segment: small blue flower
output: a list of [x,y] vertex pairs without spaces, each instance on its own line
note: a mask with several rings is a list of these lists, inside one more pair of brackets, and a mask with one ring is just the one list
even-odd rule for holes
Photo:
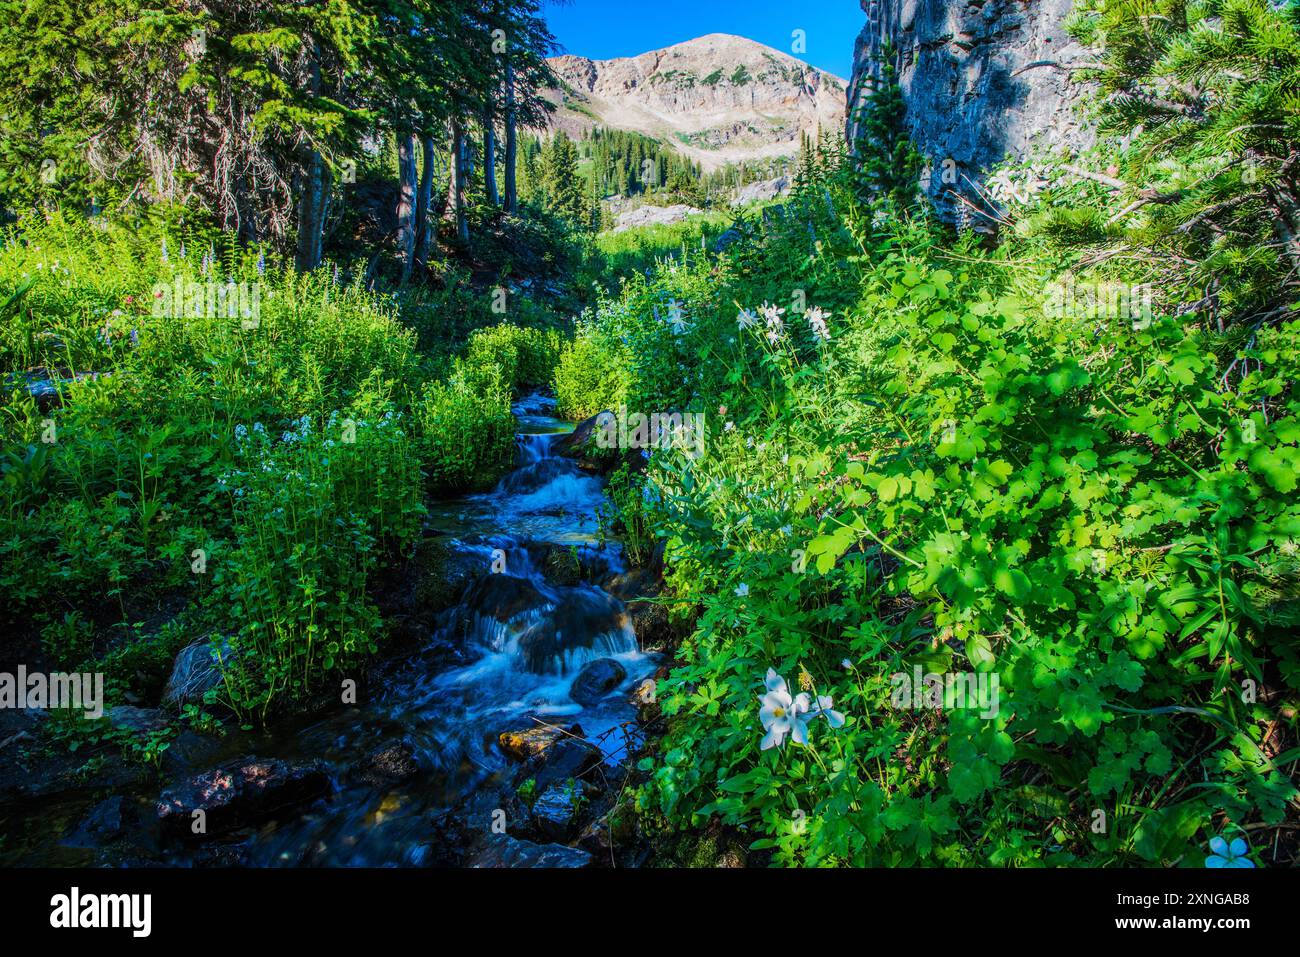
[[1256,864],[1248,857],[1249,849],[1247,843],[1239,838],[1235,838],[1230,843],[1219,835],[1211,839],[1209,846],[1213,853],[1205,859],[1206,868],[1254,868]]

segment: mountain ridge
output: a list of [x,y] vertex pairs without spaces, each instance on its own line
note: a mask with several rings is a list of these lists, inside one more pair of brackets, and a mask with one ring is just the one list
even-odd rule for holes
[[546,95],[558,108],[547,126],[577,136],[598,125],[641,133],[669,145],[708,171],[735,162],[795,155],[803,132],[813,135],[820,129],[842,136],[848,81],[759,42],[730,34],[714,33],[634,56],[599,60],[567,53],[547,59],[561,84]]

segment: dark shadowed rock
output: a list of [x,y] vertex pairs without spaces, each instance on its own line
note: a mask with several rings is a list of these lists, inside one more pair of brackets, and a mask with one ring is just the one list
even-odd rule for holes
[[185,647],[177,655],[162,698],[162,706],[178,709],[189,703],[202,704],[205,693],[221,683],[220,657],[229,658],[230,646],[224,640],[218,645],[213,645],[207,638]]
[[191,773],[195,767],[210,767],[219,757],[222,746],[222,739],[215,735],[198,733],[188,728],[182,728],[162,756],[162,766],[164,773],[173,779]]
[[603,755],[599,748],[589,743],[571,738],[564,738],[524,764],[515,777],[519,783],[531,778],[535,781],[536,793],[540,794],[553,785],[566,783],[570,780],[595,779],[603,763]]
[[135,811],[122,796],[113,796],[95,805],[77,827],[61,842],[64,846],[94,848],[121,838],[129,827],[136,823]]
[[612,412],[605,411],[583,420],[577,424],[572,432],[556,440],[552,447],[554,453],[572,459],[578,459],[593,455],[596,451],[594,439],[594,434],[597,427],[597,419],[603,415],[613,415]]
[[127,705],[122,705],[105,710],[104,719],[114,727],[139,733],[146,733],[160,731],[168,727],[168,721],[159,710],[139,708]]
[[570,688],[570,697],[579,704],[588,705],[594,704],[612,692],[626,677],[626,671],[622,665],[613,659],[603,658],[591,662],[582,668]]
[[527,611],[543,608],[549,604],[549,600],[531,580],[503,573],[485,575],[473,585],[466,596],[464,603],[465,607],[481,615],[503,623],[508,622]]
[[672,625],[666,605],[655,601],[665,591],[662,542],[644,566],[635,568],[614,576],[606,582],[605,587],[610,594],[624,603],[640,649],[649,652],[664,652],[674,650],[678,643],[676,632]]
[[356,775],[360,780],[375,786],[386,786],[408,780],[418,774],[419,768],[412,748],[403,742],[376,750],[365,757],[356,770]]
[[47,717],[47,712],[42,709],[11,708],[9,709],[0,709],[0,752],[24,742],[32,742],[39,722]]
[[[322,765],[316,762],[292,763],[277,759],[263,760],[249,758],[224,765],[195,776],[180,784],[163,792],[157,804],[158,818],[165,831],[178,836],[209,836],[261,823],[282,810],[310,802],[326,795],[329,790],[329,779]],[[206,835],[195,835],[192,828],[193,811],[204,811]]]
[[572,787],[565,782],[552,785],[538,797],[531,809],[532,823],[536,830],[545,840],[563,843],[569,840],[576,828],[577,805],[583,793],[582,785],[576,782]]
[[585,851],[558,844],[541,845],[502,834],[498,834],[485,841],[483,845],[468,861],[468,866],[475,868],[583,868],[593,865],[592,856]]

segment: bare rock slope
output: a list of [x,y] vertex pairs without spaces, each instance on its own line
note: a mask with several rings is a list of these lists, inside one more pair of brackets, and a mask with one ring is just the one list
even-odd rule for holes
[[630,58],[595,60],[565,54],[548,61],[562,82],[549,96],[559,106],[551,125],[574,136],[596,125],[639,132],[671,145],[707,170],[743,160],[792,155],[798,151],[801,131],[816,135],[819,127],[834,137],[844,129],[847,82],[755,41],[725,34],[713,34]]
[[[868,21],[857,41],[850,110],[849,137],[857,135],[852,119],[881,75],[884,58],[891,50],[907,109],[907,121],[912,137],[929,162],[925,184],[942,214],[951,219],[960,205],[954,193],[970,199],[989,168],[1009,156],[1024,159],[1039,149],[1076,149],[1090,144],[1093,133],[1076,108],[1087,87],[1072,82],[1068,72],[1045,64],[1073,64],[1090,57],[1066,32],[1064,25],[1074,0],[860,0]],[[956,183],[935,175],[948,160]]]

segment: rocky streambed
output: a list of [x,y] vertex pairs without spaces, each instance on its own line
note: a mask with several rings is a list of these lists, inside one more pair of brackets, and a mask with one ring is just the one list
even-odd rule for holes
[[[380,585],[379,601],[398,636],[389,654],[322,709],[256,731],[182,732],[161,755],[160,771],[143,772],[118,757],[14,757],[17,746],[7,749],[0,781],[0,862],[23,865],[472,866],[494,867],[636,865],[647,852],[619,829],[628,800],[625,786],[654,706],[654,675],[663,663],[654,649],[667,628],[662,608],[643,600],[657,593],[660,579],[653,569],[627,569],[620,546],[601,535],[602,481],[545,396],[530,396],[517,404],[519,460],[494,491],[434,505],[418,554],[436,561],[413,562]],[[212,676],[206,643],[182,652],[164,703],[172,709],[200,693]],[[146,734],[165,725],[162,711],[126,706],[104,718]]]

